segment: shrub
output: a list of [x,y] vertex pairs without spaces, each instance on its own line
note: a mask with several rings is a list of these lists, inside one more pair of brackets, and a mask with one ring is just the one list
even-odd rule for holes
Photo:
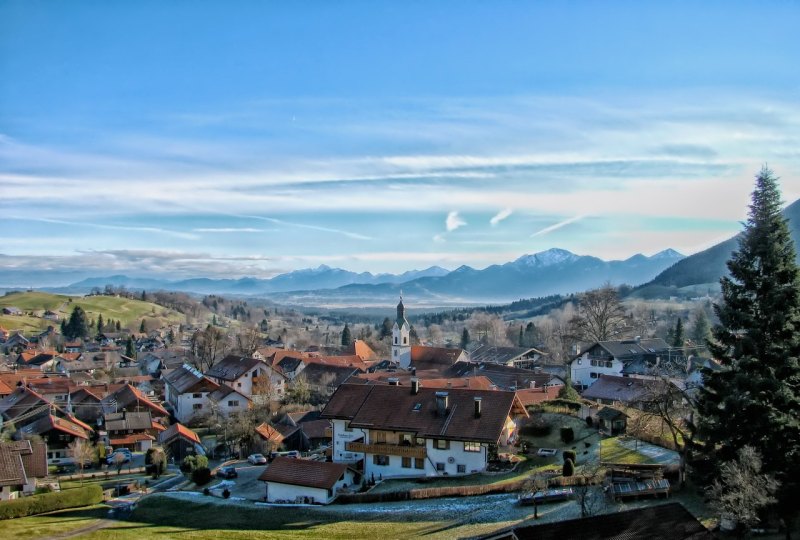
[[549,435],[552,430],[552,424],[551,424],[541,416],[536,415],[532,418],[530,422],[527,423],[521,428],[520,433],[524,435],[536,437],[544,437]]
[[103,498],[102,488],[98,484],[57,492],[45,493],[8,501],[0,503],[0,520],[34,515],[57,510],[86,506],[99,503]]
[[199,486],[207,484],[211,481],[211,471],[206,467],[202,468],[198,468],[192,471],[191,478],[194,483]]
[[566,450],[562,453],[564,461],[571,460],[574,464],[577,460],[576,459],[576,452],[572,450]]
[[197,467],[196,460],[195,456],[191,455],[185,457],[181,464],[180,468],[182,472],[186,473],[194,471]]
[[208,468],[208,458],[205,456],[201,455],[197,455],[196,457],[195,455],[195,468],[199,469],[204,468]]
[[573,460],[567,459],[564,463],[562,471],[562,475],[565,477],[569,477],[573,476],[575,468]]
[[230,491],[226,488],[225,488],[222,493],[223,498],[227,499],[229,498],[231,494]]
[[560,431],[560,435],[561,439],[564,443],[571,443],[574,439],[574,430],[570,427],[562,427]]

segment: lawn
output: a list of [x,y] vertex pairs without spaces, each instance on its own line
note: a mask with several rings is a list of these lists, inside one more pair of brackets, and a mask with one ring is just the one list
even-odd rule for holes
[[33,333],[39,333],[43,331],[50,325],[57,325],[58,323],[44,319],[25,315],[21,316],[9,315],[0,315],[0,326],[11,332],[16,331],[21,331],[23,335],[28,336]]
[[635,439],[615,437],[601,440],[601,451],[600,458],[604,462],[636,464],[669,463],[677,463],[679,458],[676,452],[643,442],[637,442]]
[[0,529],[4,538],[12,538],[16,540],[23,540],[63,534],[96,524],[108,513],[108,507],[103,504],[84,508],[64,510],[41,515],[0,521]]

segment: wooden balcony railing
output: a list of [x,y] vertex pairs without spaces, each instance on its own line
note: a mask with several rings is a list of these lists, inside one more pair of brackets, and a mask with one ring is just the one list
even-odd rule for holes
[[403,446],[392,444],[369,444],[361,442],[349,442],[345,444],[346,451],[354,452],[387,455],[393,455],[405,457],[420,458],[424,459],[427,455],[425,446]]

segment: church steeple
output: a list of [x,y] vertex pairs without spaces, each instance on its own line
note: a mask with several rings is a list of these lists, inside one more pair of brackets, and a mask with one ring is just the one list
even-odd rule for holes
[[398,326],[401,327],[404,325],[408,325],[408,322],[405,317],[405,310],[403,302],[402,293],[401,291],[400,296],[400,300],[397,306],[397,317],[396,321]]
[[408,368],[410,364],[411,358],[410,331],[410,325],[405,317],[405,310],[401,291],[400,300],[397,306],[397,317],[392,332],[392,361],[397,363],[404,368]]

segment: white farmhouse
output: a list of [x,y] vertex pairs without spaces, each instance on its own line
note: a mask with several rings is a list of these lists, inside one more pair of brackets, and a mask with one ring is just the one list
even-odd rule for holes
[[189,365],[185,364],[181,367],[174,370],[162,377],[165,383],[165,393],[166,401],[171,406],[173,413],[179,422],[185,424],[191,421],[194,417],[211,413],[208,395],[219,388],[219,385]]
[[513,443],[517,436],[516,417],[528,415],[514,392],[466,389],[448,389],[422,388],[418,379],[412,378],[411,386],[342,384],[337,390],[319,417],[331,420],[333,442],[332,461],[354,464],[369,479],[375,478],[461,475],[482,471],[486,468],[492,448]]
[[360,475],[345,464],[296,459],[284,457],[276,457],[258,479],[266,483],[266,502],[307,503],[328,504],[337,496],[340,490],[352,487],[356,484],[360,484]]

